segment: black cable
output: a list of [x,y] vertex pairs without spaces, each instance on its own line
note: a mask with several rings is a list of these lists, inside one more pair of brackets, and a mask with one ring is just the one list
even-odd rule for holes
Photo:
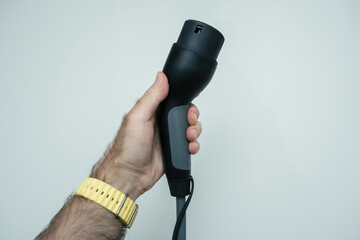
[[190,202],[193,194],[194,188],[194,181],[192,177],[190,178],[191,186],[190,194],[185,203],[179,215],[178,216],[174,229],[173,234],[172,240],[177,240],[179,232],[180,227],[184,217],[185,213]]

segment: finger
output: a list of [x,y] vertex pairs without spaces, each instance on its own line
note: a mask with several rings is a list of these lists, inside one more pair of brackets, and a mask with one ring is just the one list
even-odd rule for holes
[[137,102],[131,111],[132,113],[141,118],[146,119],[151,119],[154,114],[160,102],[164,100],[168,94],[169,88],[169,86],[167,78],[165,74],[161,72],[158,72],[156,76],[156,80],[153,84]]
[[199,151],[200,147],[200,145],[198,141],[193,141],[195,142],[190,142],[189,145],[189,151],[191,154],[195,154]]
[[188,110],[188,122],[190,125],[194,125],[196,124],[199,117],[200,111],[199,113],[199,109],[195,106],[197,105],[191,104],[190,105],[190,106]]
[[193,141],[197,140],[200,135],[202,131],[201,123],[199,122],[197,122],[196,125],[193,126],[189,126],[187,130],[187,137],[189,141]]

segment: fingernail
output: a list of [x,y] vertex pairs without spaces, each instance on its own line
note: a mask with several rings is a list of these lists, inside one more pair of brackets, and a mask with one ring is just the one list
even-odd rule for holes
[[156,78],[154,84],[158,84],[160,81],[160,72],[158,72],[156,76]]
[[197,130],[195,129],[194,128],[194,133],[196,138],[198,138],[199,135]]
[[196,120],[198,120],[198,116],[196,112],[194,112],[194,113]]

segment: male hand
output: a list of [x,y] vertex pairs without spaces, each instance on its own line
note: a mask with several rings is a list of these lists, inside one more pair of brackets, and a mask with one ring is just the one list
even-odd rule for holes
[[[92,176],[108,183],[124,193],[127,193],[131,199],[135,201],[139,196],[151,188],[161,177],[164,173],[164,169],[160,141],[159,130],[156,121],[156,111],[160,103],[167,97],[169,89],[168,80],[164,73],[159,72],[154,83],[138,101],[125,117],[110,150],[103,161],[97,166],[95,166]],[[200,146],[197,140],[201,133],[202,129],[198,121],[199,111],[195,105],[191,104],[189,108],[187,118],[190,125],[187,130],[187,137],[189,141],[189,152],[196,155]]]

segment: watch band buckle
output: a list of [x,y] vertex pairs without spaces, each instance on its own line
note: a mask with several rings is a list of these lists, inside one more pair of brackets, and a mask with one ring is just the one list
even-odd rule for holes
[[[122,201],[119,207],[119,208],[116,213],[115,216],[116,219],[119,219],[119,214],[122,208],[123,207],[126,200],[129,196],[127,193],[126,195]],[[128,224],[123,227],[127,228],[131,227],[132,224],[137,214],[138,210],[138,205],[136,204],[135,203],[136,207],[136,208],[129,223],[130,224]]]

